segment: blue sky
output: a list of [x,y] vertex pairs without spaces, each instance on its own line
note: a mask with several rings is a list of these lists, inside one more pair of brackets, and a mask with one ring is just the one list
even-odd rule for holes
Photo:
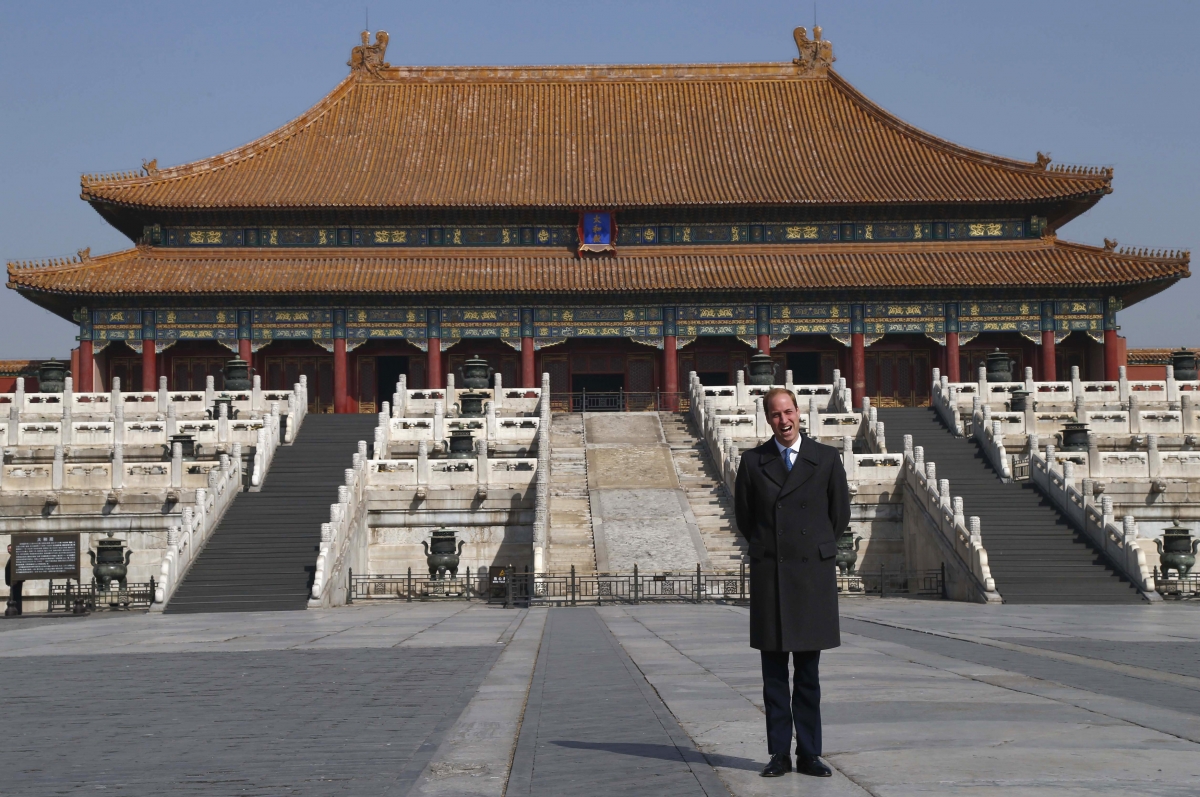
[[[0,3],[0,255],[6,260],[69,256],[86,245],[99,254],[130,246],[78,197],[80,173],[134,169],[151,157],[166,166],[197,159],[246,143],[304,112],[340,80],[369,8],[371,28],[390,32],[388,59],[392,64],[499,64],[691,62],[789,60],[795,56],[791,28],[813,23],[813,2],[613,0],[607,3],[443,0],[439,2],[83,2],[21,3]],[[1114,166],[1114,194],[1060,232],[1062,238],[1097,244],[1106,236],[1129,246],[1200,249],[1200,55],[1193,39],[1200,28],[1200,3],[1048,0],[884,2],[821,0],[816,18],[834,45],[838,71],[874,100],[898,116],[941,137],[988,152],[1031,160],[1040,149],[1059,162]],[[1189,279],[1119,315],[1130,346],[1200,345],[1200,279]],[[73,345],[74,328],[6,290],[0,292],[0,358],[63,356]]]

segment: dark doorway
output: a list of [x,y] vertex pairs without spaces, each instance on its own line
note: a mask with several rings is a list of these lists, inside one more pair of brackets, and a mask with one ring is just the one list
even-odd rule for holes
[[728,372],[720,371],[704,371],[697,372],[697,376],[703,386],[709,387],[730,385],[732,382],[729,377]]
[[386,401],[391,402],[400,375],[408,375],[409,358],[405,356],[380,356],[376,358],[377,378],[377,394],[379,402]]
[[572,412],[585,411],[592,412],[601,411],[626,411],[626,397],[623,392],[625,387],[625,378],[623,374],[572,374]]
[[625,384],[625,378],[623,374],[573,374],[572,379],[572,392],[581,392],[586,391],[590,393],[609,392],[614,393],[624,390]]
[[821,374],[821,357],[819,352],[790,352],[786,355],[787,369],[792,371],[794,384],[801,385],[814,385],[822,383]]

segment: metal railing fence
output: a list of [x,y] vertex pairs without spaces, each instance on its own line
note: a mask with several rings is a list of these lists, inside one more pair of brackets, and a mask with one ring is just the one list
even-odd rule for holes
[[1159,568],[1155,566],[1153,572],[1154,583],[1157,592],[1166,600],[1200,601],[1200,573],[1190,573],[1186,576],[1179,576],[1177,572],[1174,578],[1167,578],[1161,574]]
[[[474,577],[468,569],[463,576],[439,579],[413,573],[410,568],[406,574],[349,575],[348,602],[365,599],[438,600],[442,599],[479,600],[507,606],[553,605],[568,606],[614,603],[748,603],[750,591],[750,569],[743,563],[736,571],[705,571],[699,566],[692,572],[641,572],[636,565],[631,573],[579,573],[573,566],[569,572],[537,573],[506,567],[486,578],[481,574]],[[945,569],[925,571],[890,571],[881,569],[837,576],[839,593],[846,595],[909,596],[945,597]]]
[[50,581],[47,599],[49,612],[60,610],[65,612],[74,611],[78,608],[89,611],[100,609],[127,609],[149,608],[155,596],[156,581],[152,578],[148,583],[128,583],[123,589],[115,582],[111,582],[109,590],[100,590],[96,583],[83,584],[75,583],[69,580],[64,583]]
[[690,399],[688,393],[655,391],[651,392],[630,392],[619,390],[615,392],[595,392],[591,391],[569,392],[551,392],[551,411],[556,412],[636,412],[673,411],[686,412],[690,407]]

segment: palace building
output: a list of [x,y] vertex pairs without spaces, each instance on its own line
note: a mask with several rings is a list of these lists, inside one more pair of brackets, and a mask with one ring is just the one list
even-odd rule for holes
[[1125,358],[1117,312],[1189,276],[1187,252],[1132,251],[1060,241],[1055,231],[1111,192],[1112,169],[1013,160],[963,148],[915,128],[874,104],[834,71],[831,43],[800,28],[795,33],[799,57],[787,63],[518,67],[407,67],[385,62],[386,33],[353,49],[348,77],[301,117],[234,151],[167,169],[150,160],[136,173],[82,177],[82,198],[135,244],[128,250],[61,261],[8,264],[8,286],[79,327],[79,346],[71,357],[77,391],[101,390],[115,376],[125,389],[198,389],[234,353],[251,362],[267,388],[290,386],[307,373],[313,411],[375,412],[403,373],[410,387],[440,386],[472,354],[487,358],[508,386],[533,387],[546,371],[554,393],[623,392],[629,406],[674,399],[693,370],[708,384],[729,384],[756,348],[768,352],[800,382],[828,382],[838,368],[855,392],[885,406],[928,403],[931,368],[963,380],[997,347],[1042,379],[1064,379],[1076,365],[1085,379],[1114,379]]

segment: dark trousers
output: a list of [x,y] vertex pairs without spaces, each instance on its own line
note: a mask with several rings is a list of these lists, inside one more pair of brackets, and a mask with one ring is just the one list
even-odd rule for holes
[[[790,754],[793,726],[797,740],[796,751],[798,755],[819,756],[822,752],[820,707],[819,663],[820,651],[780,652],[760,651],[764,685],[764,697],[768,742],[768,754]],[[789,657],[794,663],[794,680],[789,690]]]

